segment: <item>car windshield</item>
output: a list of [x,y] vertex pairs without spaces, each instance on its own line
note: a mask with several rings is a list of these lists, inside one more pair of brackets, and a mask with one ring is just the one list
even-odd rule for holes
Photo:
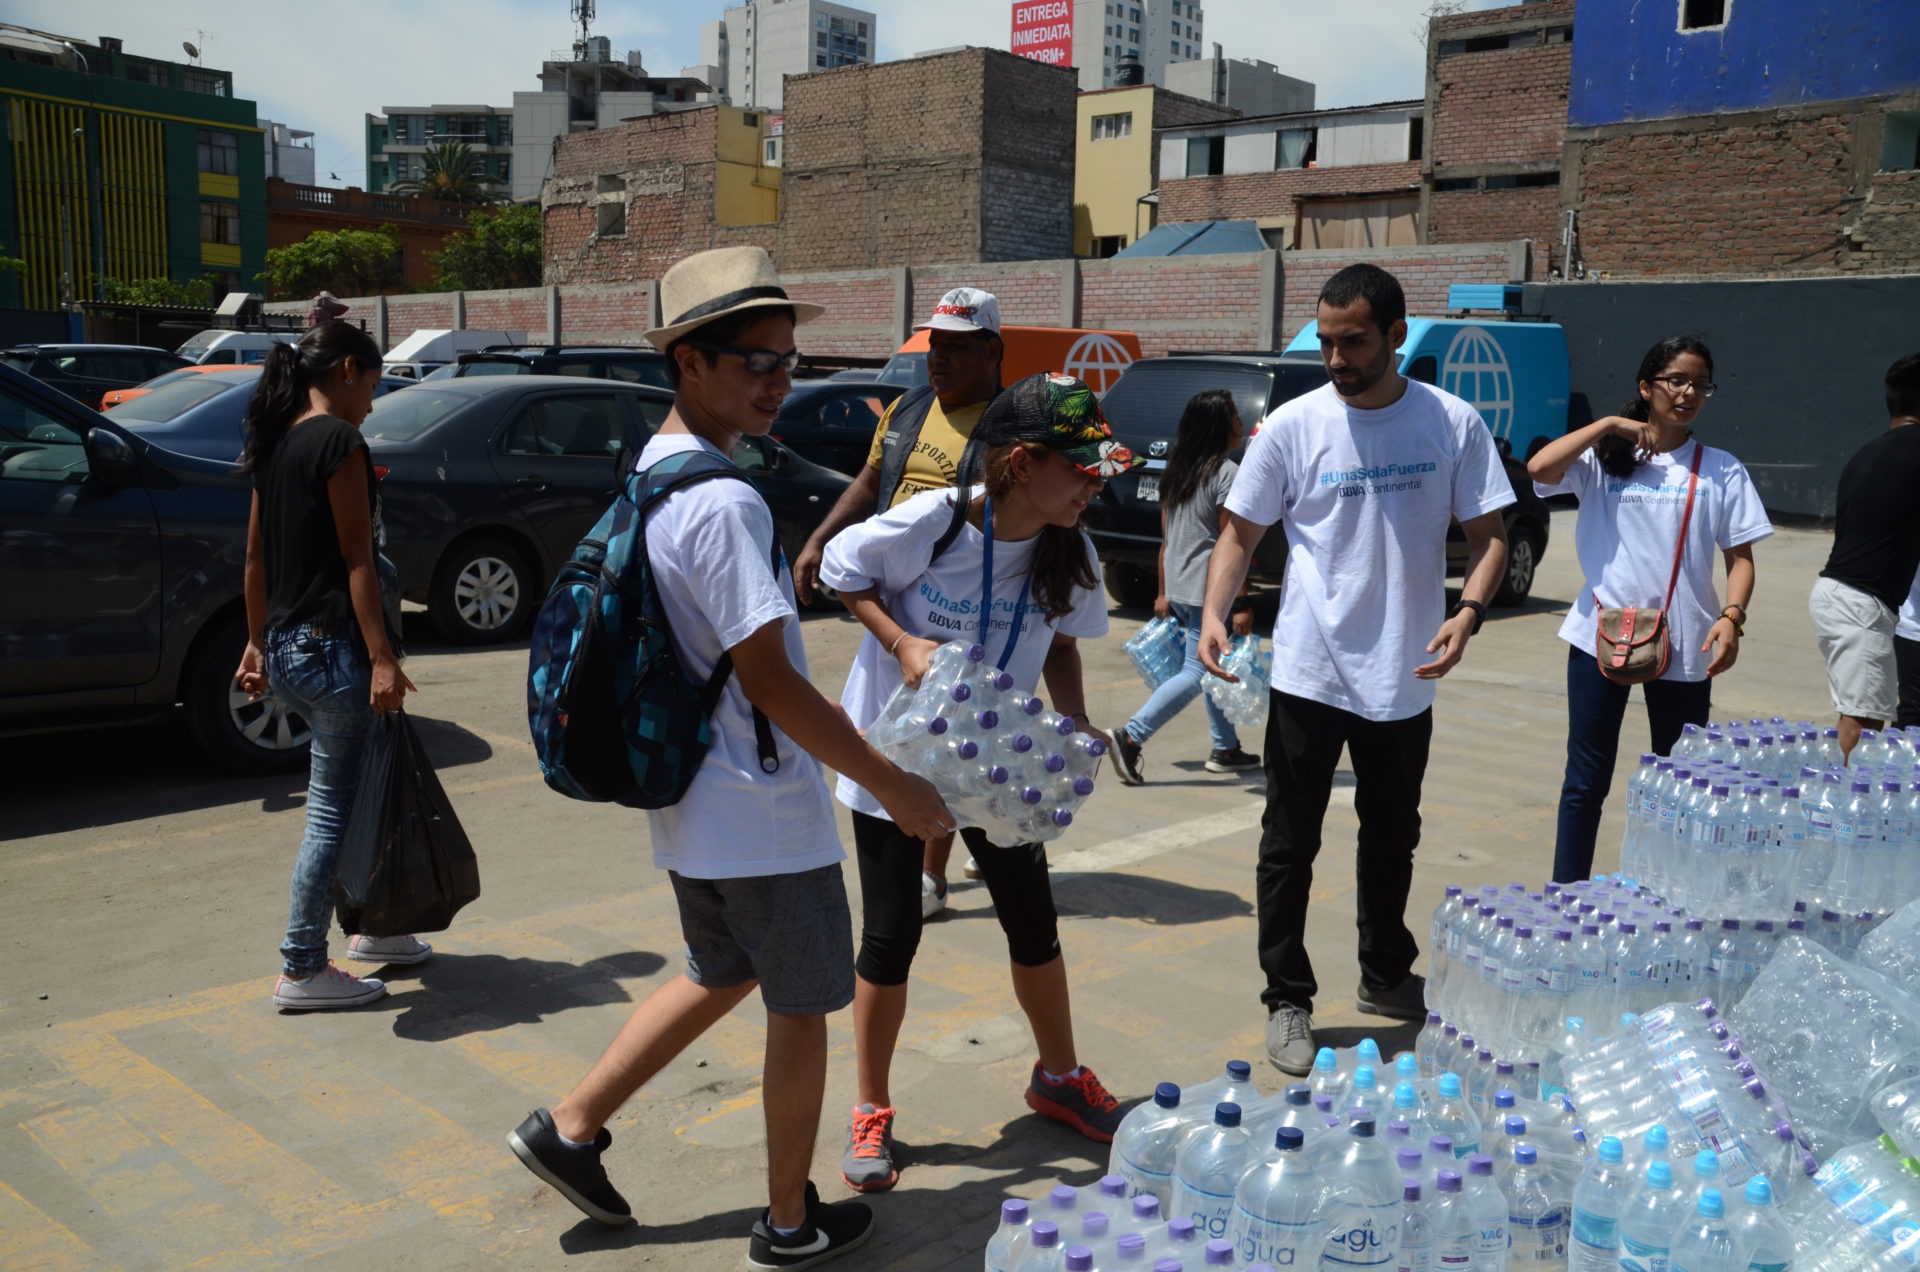
[[231,391],[250,390],[256,376],[217,372],[192,374],[159,386],[137,398],[110,408],[115,417],[154,423],[168,422],[201,404]]
[[876,378],[881,382],[909,389],[926,386],[930,383],[927,368],[927,352],[901,352],[892,356]]
[[213,346],[216,339],[223,333],[216,330],[205,330],[190,338],[174,351],[179,356],[198,363]]
[[418,384],[403,390],[394,392],[377,400],[362,427],[362,434],[366,439],[399,442],[412,440],[476,399],[471,394],[431,389]]
[[[1153,443],[1175,441],[1181,416],[1190,398],[1207,389],[1225,389],[1231,393],[1244,424],[1250,429],[1272,406],[1327,381],[1318,365],[1283,368],[1211,361],[1170,359],[1136,361],[1102,398],[1102,410],[1118,437],[1138,451],[1151,454]],[[1310,373],[1312,383],[1302,382],[1299,372]]]
[[419,379],[423,381],[449,379],[458,377],[462,370],[460,364],[448,364],[434,370]]

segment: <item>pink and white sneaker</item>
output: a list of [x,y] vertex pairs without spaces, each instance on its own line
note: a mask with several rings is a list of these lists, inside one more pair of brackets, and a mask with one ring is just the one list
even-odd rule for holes
[[388,992],[383,981],[373,978],[361,978],[342,971],[329,962],[325,968],[305,979],[294,979],[281,975],[276,984],[272,1000],[278,1007],[291,1010],[323,1010],[361,1006],[378,1000]]
[[409,934],[378,938],[362,935],[349,937],[347,957],[354,961],[379,964],[408,965],[423,963],[432,956],[432,947]]

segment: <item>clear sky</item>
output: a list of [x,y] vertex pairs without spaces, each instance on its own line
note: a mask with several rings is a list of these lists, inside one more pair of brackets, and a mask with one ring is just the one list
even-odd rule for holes
[[[9,0],[0,10],[4,20],[69,37],[122,37],[130,53],[183,59],[182,40],[200,45],[207,65],[233,71],[237,96],[256,100],[262,116],[315,132],[317,177],[321,184],[363,185],[365,170],[363,115],[389,105],[470,104],[510,106],[513,92],[535,90],[540,63],[550,50],[568,48],[573,37],[567,0],[333,0],[325,4],[251,0]],[[1433,0],[1204,0],[1206,41],[1222,43],[1227,57],[1255,57],[1318,86],[1318,105],[1331,108],[1423,95],[1424,53],[1416,32]],[[878,54],[883,61],[960,43],[1008,46],[1011,0],[867,0],[877,18]],[[728,0],[601,0],[593,34],[609,36],[617,56],[639,48],[650,71],[672,73],[698,59],[699,25],[718,17]],[[1466,0],[1468,9],[1500,8],[1514,0]]]

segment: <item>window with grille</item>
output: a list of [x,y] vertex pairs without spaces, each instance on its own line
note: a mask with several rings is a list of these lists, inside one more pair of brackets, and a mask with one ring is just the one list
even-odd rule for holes
[[1093,117],[1091,140],[1109,140],[1131,137],[1132,113],[1128,112]]

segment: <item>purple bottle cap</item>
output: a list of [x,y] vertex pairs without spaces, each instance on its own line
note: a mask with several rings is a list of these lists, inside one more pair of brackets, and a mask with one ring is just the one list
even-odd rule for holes
[[1102,1197],[1125,1200],[1129,1191],[1128,1183],[1124,1176],[1116,1174],[1108,1174],[1100,1178],[1098,1182],[1099,1191]]
[[1053,1248],[1059,1243],[1059,1227],[1051,1221],[1041,1220],[1033,1223],[1030,1228],[1030,1239],[1033,1246],[1044,1248]]
[[1190,1218],[1182,1216],[1169,1220],[1167,1224],[1167,1233],[1170,1240],[1176,1244],[1180,1244],[1190,1241],[1194,1238],[1196,1226]]
[[1093,1254],[1088,1247],[1080,1245],[1068,1246],[1066,1253],[1065,1266],[1068,1272],[1090,1272],[1093,1262]]
[[1063,717],[1054,727],[1054,731],[1061,736],[1070,736],[1078,730],[1071,718]]
[[979,750],[977,743],[970,739],[963,739],[956,748],[956,752],[962,760],[971,760],[977,757]]
[[1184,1266],[1178,1258],[1166,1257],[1156,1261],[1153,1267],[1155,1272],[1184,1272]]
[[1050,1192],[1049,1197],[1051,1206],[1058,1210],[1071,1210],[1077,1208],[1078,1193],[1077,1189],[1066,1185],[1055,1186]]
[[1029,1207],[1026,1201],[1018,1199],[1003,1200],[1001,1211],[1002,1221],[1023,1224],[1027,1221]]
[[1075,794],[1083,798],[1090,796],[1095,788],[1093,779],[1086,777],[1076,778],[1073,784],[1073,790]]
[[1018,704],[1020,711],[1029,716],[1037,716],[1045,711],[1045,704],[1038,697],[1031,697]]
[[991,708],[978,713],[976,720],[979,727],[982,731],[992,732],[999,726],[999,714]]
[[967,661],[976,663],[986,661],[986,650],[982,645],[972,644],[967,649],[965,655]]
[[1404,1174],[1410,1174],[1418,1169],[1423,1159],[1420,1149],[1409,1147],[1398,1149],[1396,1155],[1396,1164]]
[[1207,1242],[1205,1249],[1205,1263],[1209,1266],[1231,1266],[1235,1263],[1233,1243],[1223,1239],[1214,1239]]
[[1064,809],[1054,809],[1049,818],[1056,827],[1065,828],[1071,825],[1073,821],[1073,815],[1071,811]]
[[970,685],[964,682],[953,684],[949,692],[953,700],[957,702],[966,702],[972,697],[972,689]]
[[1036,787],[1029,786],[1022,789],[1020,793],[1020,798],[1023,803],[1030,806],[1037,805],[1044,797],[1042,792]]
[[986,778],[990,784],[998,785],[1006,783],[1009,779],[1009,772],[1004,766],[994,765],[986,771]]
[[1104,756],[1108,750],[1107,743],[1094,737],[1086,741],[1085,746],[1086,753],[1090,756],[1097,758]]
[[1329,1114],[1332,1106],[1332,1096],[1326,1093],[1313,1093],[1312,1101],[1318,1111],[1324,1114]]
[[1032,749],[1033,743],[1031,737],[1025,734],[1013,734],[1009,740],[1009,746],[1014,752],[1024,754]]
[[1066,760],[1064,756],[1057,754],[1049,754],[1043,762],[1043,768],[1050,773],[1060,773],[1066,768]]
[[927,732],[935,736],[944,735],[948,730],[948,721],[943,717],[935,717],[927,723]]
[[1014,680],[1010,673],[1003,671],[998,671],[988,678],[988,683],[998,691],[1005,692],[1013,688]]

